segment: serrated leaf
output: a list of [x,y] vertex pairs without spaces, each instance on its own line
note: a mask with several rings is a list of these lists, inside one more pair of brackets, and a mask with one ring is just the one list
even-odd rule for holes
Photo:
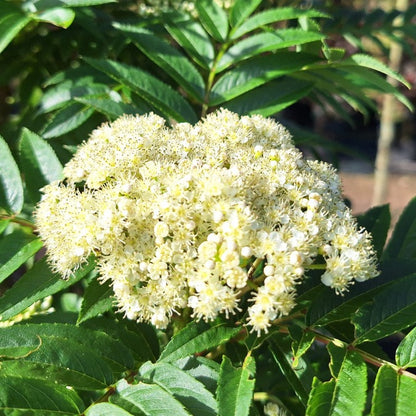
[[232,39],[236,39],[249,32],[263,26],[285,20],[296,19],[302,17],[307,17],[311,18],[318,17],[329,17],[329,15],[314,9],[309,9],[301,10],[300,8],[284,7],[262,11],[250,17],[233,32]]
[[309,94],[313,87],[313,84],[309,82],[287,77],[283,77],[280,79],[271,81],[265,85],[259,87],[234,99],[223,104],[223,107],[240,114],[259,114],[267,117],[277,113],[287,107]]
[[53,149],[47,142],[37,135],[24,127],[19,145],[20,161],[25,179],[26,187],[33,201],[38,202],[41,196],[39,190],[44,186],[56,180],[62,179],[62,166]]
[[33,17],[36,20],[53,24],[54,25],[66,29],[71,25],[74,20],[75,16],[75,12],[68,8],[54,7],[56,8],[50,8],[46,10],[39,13],[34,14]]
[[124,410],[120,407],[110,403],[98,403],[89,407],[85,412],[85,416],[133,416],[132,414]]
[[9,289],[0,297],[0,319],[4,321],[10,319],[30,306],[35,302],[69,287],[81,279],[96,266],[92,260],[83,267],[75,272],[74,275],[67,280],[63,280],[59,275],[52,272],[46,263],[46,259],[43,259],[38,262],[28,271]]
[[331,408],[332,400],[334,394],[335,388],[335,380],[333,379],[327,382],[322,383],[314,376],[311,393],[310,393],[305,415],[308,416],[332,416],[331,412]]
[[403,368],[412,367],[416,367],[416,327],[411,331],[410,331],[400,343],[397,349],[395,354],[397,366],[398,365]]
[[269,346],[269,349],[274,360],[278,367],[285,377],[302,404],[306,407],[308,399],[308,394],[300,379],[296,370],[288,360],[281,345],[281,339],[277,337],[273,337],[272,342]]
[[[65,105],[71,103],[74,99],[87,96],[109,93],[110,91],[107,85],[96,83],[90,77],[85,75],[75,81],[68,79],[51,88],[46,91],[41,100],[38,114],[42,114],[61,108]],[[65,78],[65,74],[61,72],[56,75],[57,77],[61,76]],[[53,78],[48,81],[53,82]]]
[[32,19],[17,8],[12,4],[4,3],[0,10],[0,54],[16,36]]
[[75,391],[67,389],[65,386],[43,380],[39,380],[17,377],[0,375],[0,410],[5,415],[18,415],[37,416],[41,415],[46,416],[63,416],[78,415],[83,411],[85,407],[82,401]]
[[58,137],[74,130],[90,118],[94,112],[94,109],[79,103],[75,102],[64,107],[56,112],[52,118],[45,127],[42,132],[42,136],[47,139]]
[[120,340],[130,351],[133,355],[136,361],[141,362],[150,361],[155,361],[159,355],[159,341],[154,327],[148,324],[133,322],[126,320],[116,321],[113,319],[102,317],[87,320],[80,324],[82,326],[90,329],[102,331],[114,338]]
[[160,386],[153,384],[148,384],[140,382],[134,385],[129,385],[124,379],[116,384],[116,393],[110,397],[110,402],[118,405],[134,414],[140,414],[144,413],[147,416],[190,416],[191,414],[184,408],[180,402],[173,397],[173,395],[167,392]]
[[354,54],[347,59],[342,62],[342,65],[346,65],[357,64],[362,67],[366,67],[382,73],[398,81],[403,84],[409,88],[411,87],[409,83],[403,76],[396,72],[380,61],[373,57],[369,55],[361,54]]
[[17,230],[12,233],[7,235],[0,240],[0,283],[9,276],[30,258],[43,247],[42,241],[31,234],[26,233],[21,230]]
[[395,370],[390,365],[384,365],[378,370],[374,386],[374,390],[372,399],[371,416],[396,416],[396,400],[398,376]]
[[220,366],[217,362],[200,356],[189,356],[176,361],[172,364],[181,369],[194,378],[202,383],[210,392],[214,394],[216,390],[219,376]]
[[367,379],[367,367],[360,355],[354,351],[346,351],[340,352],[339,348],[334,349],[331,343],[332,347],[327,348],[331,355],[333,367],[336,367],[337,377],[325,383],[320,384],[315,381],[310,395],[306,412],[306,416],[362,416],[364,409],[366,399]]
[[[115,381],[110,368],[105,362],[100,355],[91,350],[80,349],[74,341],[66,339],[62,340],[54,336],[53,338],[43,338],[40,348],[27,356],[29,358],[13,360],[7,360],[1,363],[1,375],[16,376],[23,378],[45,380],[63,385],[70,386],[80,390],[99,390],[105,388]],[[59,356],[59,360],[55,359]]]
[[146,111],[138,106],[122,102],[118,102],[110,98],[106,98],[109,96],[86,96],[82,97],[75,97],[74,100],[87,106],[92,108],[96,111],[103,114],[110,120],[114,120],[124,114],[144,114]]
[[226,40],[228,32],[228,22],[227,15],[225,12],[217,3],[210,0],[198,0],[195,4],[198,12],[199,18],[204,27],[210,34],[214,39],[220,42],[224,42]]
[[215,52],[209,36],[202,26],[188,15],[173,13],[170,17],[165,25],[165,27],[170,34],[185,50],[193,60],[205,69],[210,69],[213,62]]
[[[379,292],[393,282],[414,272],[416,265],[416,261],[412,260],[393,261],[387,261],[381,264],[381,274],[375,278],[352,286],[349,291],[342,296],[337,295],[331,288],[323,287],[317,290],[317,294],[308,310],[305,323],[309,326],[316,325],[324,325],[334,321],[350,319],[357,309],[372,299]],[[325,298],[325,302],[321,301]]]
[[238,334],[242,328],[238,327],[227,327],[223,325],[219,325],[211,327],[209,325],[202,322],[192,322],[175,335],[165,347],[158,361],[161,362],[172,362],[195,353],[204,351],[222,344]]
[[320,40],[324,37],[322,34],[315,32],[308,32],[301,29],[291,28],[287,29],[283,29],[270,32],[264,32],[256,34],[242,40],[234,45],[223,55],[218,64],[216,69],[217,73],[222,71],[231,65],[235,64],[245,59],[253,57],[259,54],[299,45]]
[[0,161],[0,208],[2,208],[13,213],[19,213],[23,206],[23,202],[24,198],[22,181],[20,176],[20,172],[8,146],[2,136],[0,136],[0,152],[1,156]]
[[93,279],[85,290],[77,322],[79,324],[97,316],[112,309],[114,302],[114,293],[108,282],[100,284],[97,279]]
[[289,326],[290,335],[292,339],[292,347],[291,345],[293,356],[293,361],[292,365],[295,369],[299,363],[299,358],[306,353],[306,352],[311,346],[315,339],[315,336],[313,332],[305,330],[295,325]]
[[225,73],[214,85],[211,92],[209,105],[214,106],[230,100],[259,86],[264,84],[273,79],[301,70],[306,65],[316,62],[320,58],[315,56],[288,51],[272,55],[257,57],[250,60]]
[[374,207],[369,210],[363,214],[358,216],[357,219],[359,226],[363,227],[371,233],[373,246],[377,253],[377,257],[380,258],[385,244],[390,226],[391,217],[390,212],[389,205],[385,203],[385,205]]
[[402,258],[412,258],[416,257],[416,196],[409,203],[403,211],[395,227],[391,238],[383,254],[383,259]]
[[247,368],[254,359],[250,356],[246,357],[242,368],[235,368],[229,358],[224,355],[222,360],[219,377],[217,390],[218,410],[218,416],[248,416],[252,400],[255,381],[252,377],[251,372]]
[[139,369],[139,379],[148,382],[150,381],[160,386],[175,397],[192,415],[204,416],[217,415],[217,404],[211,392],[199,381],[184,371],[169,363],[158,363],[154,364],[146,363]]
[[414,317],[416,313],[416,274],[412,274],[396,281],[381,291],[373,298],[373,302],[367,303],[356,311],[352,318],[352,321],[356,329],[356,338],[355,343],[358,344],[367,341],[372,341],[380,339],[399,331],[409,326],[414,323]]
[[128,38],[134,42],[136,46],[171,77],[187,92],[194,98],[200,102],[204,100],[204,92],[205,88],[203,79],[191,62],[181,53],[167,42],[157,36],[149,30],[129,25],[115,24],[114,26],[125,34]]
[[231,26],[236,27],[242,24],[246,18],[250,16],[260,4],[263,0],[236,0],[233,5],[230,11],[229,19],[230,19]]
[[179,121],[196,122],[197,118],[195,113],[189,103],[178,93],[166,84],[142,70],[134,67],[108,60],[99,60],[85,57],[85,61],[97,69],[107,74],[107,75],[131,88],[134,92],[154,106]]
[[380,75],[373,71],[369,71],[366,67],[352,66],[348,67],[348,71],[345,77],[350,80],[361,88],[368,88],[382,93],[391,94],[411,111],[413,110],[413,106],[409,99]]
[[379,370],[376,378],[372,400],[371,416],[412,416],[414,413],[414,407],[413,402],[416,395],[416,381],[404,375],[397,373],[390,365],[383,365]]
[[[65,349],[64,345],[66,341],[74,342],[81,349],[95,351],[101,358],[104,362],[108,363],[114,371],[122,371],[130,368],[134,365],[134,361],[130,351],[124,344],[103,332],[98,330],[94,330],[69,324],[51,324],[47,323],[35,324],[28,323],[16,325],[0,329],[0,355],[6,355],[5,351],[18,347],[22,345],[26,347],[29,345],[36,347],[32,354],[28,354],[26,360],[33,361],[38,353],[42,358],[42,349],[49,346],[53,347],[54,342],[62,344],[63,353]],[[51,357],[59,363],[59,355]]]

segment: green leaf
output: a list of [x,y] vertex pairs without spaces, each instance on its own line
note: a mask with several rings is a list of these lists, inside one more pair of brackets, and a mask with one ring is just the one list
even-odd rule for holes
[[213,416],[217,415],[217,404],[211,392],[207,390],[202,383],[184,371],[169,363],[158,363],[154,364],[146,363],[139,369],[139,379],[148,382],[150,381],[160,386],[175,397],[192,415],[205,416]]
[[193,65],[182,53],[165,41],[161,39],[149,30],[129,25],[115,24],[114,26],[125,34],[128,38],[134,42],[136,46],[171,77],[187,92],[194,98],[200,102],[204,101],[204,82],[200,74]]
[[416,396],[416,381],[404,375],[398,374],[390,365],[384,365],[379,370],[376,378],[372,400],[371,416],[412,416],[414,413],[413,401]]
[[308,32],[298,28],[289,28],[287,29],[282,29],[271,32],[264,32],[256,34],[242,40],[234,45],[223,55],[218,64],[216,72],[220,72],[230,66],[243,60],[265,52],[275,51],[281,49],[299,45],[320,40],[324,37],[322,34],[315,32]]
[[0,239],[0,282],[2,282],[37,252],[41,249],[43,245],[41,240],[32,235],[22,231],[19,229],[5,236],[4,238]]
[[329,17],[329,15],[319,11],[311,9],[302,10],[298,8],[286,7],[271,9],[260,12],[252,16],[248,19],[235,30],[232,35],[232,39],[236,39],[247,33],[263,26],[285,20],[296,19],[302,17],[307,17],[311,18],[318,17]]
[[211,92],[209,105],[214,106],[230,100],[271,80],[300,70],[307,65],[315,62],[320,59],[316,56],[287,51],[272,55],[268,55],[254,58],[225,73],[215,84]]
[[98,5],[111,3],[115,3],[117,1],[115,0],[57,0],[60,6],[75,7],[84,7]]
[[107,97],[109,96],[100,96],[94,95],[92,96],[75,97],[74,100],[87,106],[92,108],[96,111],[103,114],[110,120],[114,120],[124,114],[144,114],[146,111],[138,106],[122,102],[115,101],[115,100]]
[[112,383],[125,371],[133,368],[134,362],[131,353],[122,343],[102,332],[66,324],[43,324],[21,324],[1,329],[0,353],[3,357],[14,358],[3,361],[1,367],[1,373],[29,378],[38,378],[52,381],[61,384],[84,390],[93,390],[105,388]]
[[81,279],[94,268],[95,264],[91,261],[74,273],[73,277],[67,280],[63,280],[58,274],[54,274],[48,266],[44,258],[38,262],[27,272],[9,289],[0,298],[0,312],[1,320],[8,320],[21,312],[30,306],[35,302],[69,287]]
[[247,356],[241,368],[235,368],[229,358],[224,355],[222,360],[219,377],[217,390],[218,410],[218,416],[248,416],[250,407],[252,400],[255,381],[251,372],[248,368],[254,360],[252,356]]
[[121,341],[132,353],[136,361],[141,362],[150,361],[155,361],[159,355],[159,341],[154,327],[148,324],[133,322],[125,319],[118,321],[110,318],[100,317],[87,320],[82,323],[81,326],[91,329],[104,332],[112,337]]
[[416,367],[416,327],[411,331],[410,331],[400,343],[396,351],[395,358],[396,356],[396,363],[402,368],[412,367]]
[[372,89],[378,91],[382,93],[391,94],[397,99],[411,111],[413,111],[413,106],[407,97],[403,94],[395,87],[388,82],[384,77],[373,71],[369,71],[366,67],[350,66],[346,75],[346,78],[349,79],[363,89],[366,88]]
[[220,42],[224,42],[227,38],[228,30],[228,22],[227,15],[223,9],[215,2],[210,0],[197,0],[195,4],[198,12],[199,18],[204,27],[210,34],[214,39]]
[[210,392],[214,394],[217,388],[218,381],[220,369],[220,365],[216,362],[210,359],[204,357],[198,356],[188,356],[172,363],[178,368],[184,370],[188,374],[194,378],[202,383]]
[[403,84],[409,88],[412,86],[409,83],[403,76],[396,72],[380,61],[369,55],[361,54],[354,54],[340,64],[343,66],[356,65],[363,67],[369,68],[382,73],[398,81]]
[[384,365],[378,370],[374,386],[374,390],[372,399],[371,416],[393,416],[397,415],[396,411],[397,389],[398,376],[395,370],[390,365]]
[[56,112],[52,119],[48,123],[45,127],[42,133],[42,136],[47,139],[61,136],[69,132],[74,130],[90,118],[94,112],[94,109],[79,103],[75,102],[64,107]]
[[85,407],[82,401],[75,391],[67,389],[66,386],[43,380],[35,380],[26,378],[0,375],[0,411],[5,415],[46,416],[63,416],[78,415],[83,411]]
[[24,127],[19,145],[20,160],[24,176],[27,189],[33,201],[36,202],[40,200],[41,195],[39,191],[42,187],[56,180],[62,179],[62,165],[51,146],[44,140],[34,133]]
[[113,404],[109,403],[99,403],[91,406],[85,411],[85,416],[133,416],[132,414]]
[[[36,347],[35,351],[26,357],[27,360],[33,360],[37,353],[42,351],[43,348],[49,344],[53,347],[54,341],[65,343],[65,340],[74,342],[81,349],[94,351],[101,356],[103,360],[111,366],[115,371],[129,369],[134,365],[134,361],[131,352],[124,344],[100,330],[92,330],[84,327],[61,323],[42,323],[40,324],[21,324],[0,329],[1,336],[0,343],[0,355],[5,355],[4,351],[16,346],[22,345],[27,346],[29,342]],[[59,362],[60,356],[51,357]]]
[[358,222],[359,226],[363,227],[372,234],[372,242],[378,256],[376,257],[380,258],[385,244],[390,226],[391,217],[390,212],[389,205],[385,203],[385,205],[374,207],[369,210],[365,213],[357,217]]
[[299,374],[295,367],[289,362],[287,357],[281,344],[281,339],[278,337],[272,337],[272,343],[269,347],[272,357],[282,373],[286,378],[288,382],[304,407],[306,406],[308,399],[308,393],[299,378]]
[[[70,103],[77,98],[108,93],[111,93],[108,85],[97,83],[90,77],[85,75],[75,81],[71,79],[64,79],[64,81],[53,87],[48,89],[43,96],[40,103],[40,108],[37,114],[42,114],[61,108],[65,105]],[[57,79],[61,76],[65,78],[65,73],[61,73],[56,74]],[[53,78],[48,81],[53,82]],[[94,71],[91,67],[90,71]]]
[[328,344],[328,350],[330,353],[332,366],[337,369],[336,376],[328,382],[321,383],[315,379],[312,390],[310,395],[306,412],[306,416],[362,416],[364,409],[366,399],[367,379],[366,375],[367,371],[366,365],[360,355],[354,351],[347,351],[332,344]]
[[333,379],[327,382],[321,383],[315,376],[314,378],[312,388],[309,398],[305,416],[332,416],[331,409],[332,399],[334,394],[335,386],[335,380]]
[[116,380],[112,373],[110,368],[98,353],[90,349],[84,347],[81,349],[74,341],[67,339],[62,340],[57,337],[43,337],[40,348],[29,354],[27,358],[14,360],[7,360],[1,363],[1,375],[17,376],[23,378],[46,380],[75,388],[81,390],[99,390],[105,388]]
[[33,15],[33,18],[36,20],[53,24],[53,25],[61,27],[65,29],[71,25],[75,18],[75,13],[72,9],[64,8],[57,7],[55,8],[49,8],[49,9]]
[[125,380],[121,380],[116,386],[116,393],[110,396],[110,402],[118,405],[130,412],[134,414],[144,414],[147,416],[191,416],[177,399],[171,394],[159,386],[154,384],[147,384],[140,382],[134,385],[129,385]]
[[202,322],[192,322],[175,335],[165,347],[159,359],[162,362],[172,362],[195,353],[204,351],[222,344],[238,334],[242,328],[236,327],[232,328],[221,325],[210,327],[209,325]]
[[2,208],[13,213],[19,213],[23,206],[23,202],[24,198],[23,193],[23,186],[19,170],[8,146],[2,136],[0,136],[0,155],[1,153],[0,162],[0,208]]
[[416,381],[412,378],[403,375],[399,375],[399,385],[397,403],[397,415],[404,416],[412,416],[414,413],[414,399],[416,396]]
[[403,211],[395,227],[391,238],[383,254],[383,259],[402,258],[412,258],[416,257],[416,196],[409,203]]
[[[318,325],[324,325],[334,321],[339,321],[351,318],[358,308],[368,301],[372,300],[375,295],[392,283],[414,272],[416,265],[416,261],[409,260],[393,261],[387,261],[381,264],[381,274],[375,278],[352,286],[347,293],[342,296],[337,295],[331,288],[326,287],[322,287],[318,290],[317,295],[310,306],[307,313],[306,322],[307,326]],[[325,298],[325,302],[321,301]]]
[[0,8],[0,54],[7,46],[16,36],[32,19],[25,14],[19,9],[12,4],[8,3],[3,3]]
[[187,15],[177,13],[173,13],[170,17],[165,25],[165,27],[170,34],[185,50],[196,63],[206,69],[210,69],[213,62],[215,52],[208,34],[200,24]]
[[416,274],[412,274],[396,281],[381,291],[374,297],[372,302],[366,304],[357,310],[353,316],[352,321],[356,329],[356,338],[355,343],[358,344],[367,341],[372,341],[380,339],[399,331],[413,324],[416,311]]
[[179,121],[196,122],[197,118],[195,113],[189,103],[178,93],[166,84],[145,72],[137,68],[109,60],[99,60],[85,57],[85,61],[97,69],[105,73],[109,76],[131,88],[137,94],[154,106]]
[[260,4],[263,0],[236,0],[231,8],[229,17],[231,26],[237,27],[243,23],[245,19],[251,15]]
[[89,284],[84,293],[80,311],[77,322],[79,324],[97,316],[112,309],[114,302],[114,294],[112,288],[107,281],[101,285],[95,277]]
[[311,346],[315,340],[315,336],[313,332],[305,330],[295,325],[289,326],[290,335],[292,339],[292,343],[293,361],[292,365],[294,368],[298,366],[299,362],[299,358],[302,357]]
[[288,77],[283,77],[280,79],[271,81],[265,85],[261,86],[234,99],[223,104],[224,107],[239,114],[259,114],[267,117],[277,113],[287,107],[309,94],[313,86],[310,82],[295,79]]

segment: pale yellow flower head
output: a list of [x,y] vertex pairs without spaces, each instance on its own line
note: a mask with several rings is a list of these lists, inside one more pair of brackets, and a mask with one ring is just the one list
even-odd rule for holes
[[36,212],[37,225],[48,250],[50,261],[56,271],[67,277],[93,253],[96,257],[102,281],[111,281],[119,309],[129,318],[152,323],[161,328],[166,327],[172,316],[189,307],[196,319],[213,320],[220,314],[227,316],[240,310],[243,294],[248,300],[247,323],[255,332],[267,331],[273,320],[290,312],[296,303],[296,287],[305,278],[308,269],[320,258],[327,265],[321,281],[341,293],[355,281],[364,281],[377,275],[375,257],[368,232],[360,230],[341,196],[339,179],[332,167],[324,163],[306,161],[292,143],[289,133],[275,121],[258,116],[239,116],[226,109],[209,115],[194,126],[183,122],[167,128],[163,119],[155,114],[140,116],[124,116],[95,130],[64,169],[65,182],[48,185]]

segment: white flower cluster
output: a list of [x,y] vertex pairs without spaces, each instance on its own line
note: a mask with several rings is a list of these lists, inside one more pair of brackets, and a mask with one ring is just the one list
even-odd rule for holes
[[317,267],[316,263],[320,258],[324,269],[321,282],[341,293],[354,281],[363,281],[376,276],[376,260],[368,232],[360,230],[341,196],[339,178],[328,164],[303,160],[300,151],[295,148],[287,131],[273,120],[257,116],[239,116],[226,109],[209,115],[194,126],[183,122],[167,128],[163,119],[156,115],[124,116],[95,130],[64,169],[65,182],[48,185],[36,213],[38,229],[48,248],[50,260],[55,270],[67,277],[92,254],[96,256],[102,281],[110,280],[120,309],[128,318],[149,322],[160,328],[166,327],[172,316],[189,307],[196,319],[212,320],[220,314],[228,315],[238,310],[242,296],[248,298],[247,322],[256,332],[266,331],[274,319],[289,313],[295,304],[296,285],[302,281],[308,268]]

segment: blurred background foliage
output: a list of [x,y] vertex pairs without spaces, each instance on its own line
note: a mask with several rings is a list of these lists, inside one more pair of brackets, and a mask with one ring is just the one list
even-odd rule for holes
[[[290,127],[299,144],[306,144],[319,157],[339,151],[350,152],[355,148],[335,140],[325,140],[324,132],[330,119],[341,119],[351,124],[376,118],[384,92],[391,92],[403,103],[397,119],[405,120],[413,98],[408,87],[415,83],[412,57],[414,45],[416,6],[413,1],[405,11],[399,11],[386,1],[360,2],[334,1],[278,1],[248,2],[248,15],[251,3],[257,7],[256,14],[280,8],[290,14],[275,15],[263,21],[251,31],[229,38],[210,32],[209,25],[192,2],[123,0],[118,2],[92,0],[30,1],[4,0],[0,7],[0,132],[14,152],[23,126],[47,138],[63,163],[69,158],[73,147],[86,138],[91,130],[101,122],[113,119],[123,113],[143,113],[151,110],[178,121],[195,121],[202,113],[216,106],[226,106],[240,113],[258,112],[278,117]],[[169,86],[182,95],[193,110],[180,116],[162,105],[155,106],[155,96],[140,85],[132,86],[127,79],[116,78],[104,70],[88,62],[88,58],[112,60],[145,71],[149,88],[154,90]],[[363,52],[388,64],[388,51],[394,42],[403,46],[404,55],[405,79],[399,77],[402,86],[398,93],[383,80],[387,69],[366,59],[347,63],[349,57]],[[167,55],[174,49],[180,62],[189,61],[182,70],[192,70],[195,80],[201,80],[201,97],[176,73],[161,63],[153,48],[167,45]],[[202,56],[178,38],[178,10],[191,13],[205,38],[197,40]],[[238,91],[216,100],[205,100],[216,83],[220,95],[232,86],[240,86],[255,77],[255,81],[246,92]],[[241,51],[235,45],[242,41],[250,43],[250,38],[257,44],[244,56],[234,59],[232,53]],[[221,71],[211,68],[215,60],[224,51],[231,51],[230,60]],[[287,35],[285,46],[274,47],[270,35],[276,29]],[[273,64],[284,55],[292,63],[279,74],[273,71]],[[301,12],[294,17],[288,12],[292,7]],[[226,8],[231,6],[231,1],[218,2]],[[267,68],[259,75],[254,72],[260,67]],[[263,50],[257,46],[262,42],[267,44]],[[132,34],[139,27],[142,33]],[[263,103],[266,96],[269,106]]]
[[[126,113],[156,112],[171,122],[193,122],[221,105],[241,114],[259,113],[283,121],[304,150],[324,159],[345,151],[356,156],[369,129],[374,145],[386,94],[394,99],[394,111],[387,112],[393,124],[411,119],[416,78],[414,52],[416,1],[410,1],[404,8],[387,1],[355,1],[237,0],[238,7],[231,8],[231,1],[216,2],[78,0],[4,0],[0,2],[0,136],[0,217],[0,320],[7,326],[34,315],[29,326],[20,325],[2,330],[10,374],[1,377],[16,384],[2,384],[7,393],[17,386],[37,403],[39,392],[29,389],[32,376],[47,389],[45,394],[59,393],[65,398],[77,392],[64,386],[80,386],[80,409],[101,398],[100,388],[110,386],[122,376],[121,372],[158,357],[160,347],[153,329],[112,316],[111,288],[99,285],[91,262],[71,280],[60,280],[48,267],[31,216],[42,186],[61,177],[62,166],[96,126]],[[404,212],[381,258],[381,276],[367,284],[355,285],[346,296],[338,296],[317,283],[318,275],[299,292],[308,314],[288,323],[289,333],[275,331],[256,353],[259,377],[258,388],[285,399],[284,406],[294,414],[331,414],[329,407],[341,396],[339,414],[361,415],[356,396],[372,415],[385,406],[385,414],[407,414],[389,408],[409,410],[409,398],[416,394],[416,381],[404,370],[415,365],[416,332],[407,329],[414,326],[415,292],[415,198]],[[82,344],[87,363],[94,356],[98,363],[89,368],[95,377],[108,352],[94,347],[105,331],[111,339],[101,341],[111,349],[110,358],[120,358],[119,346],[113,347],[114,339],[124,333],[135,358],[119,364],[109,379],[85,388],[88,379],[64,375],[69,368],[56,353],[46,356],[58,370],[62,365],[62,386],[52,382],[54,376],[21,364],[39,347],[39,327],[47,349],[58,342],[71,361]],[[390,210],[386,205],[372,209],[357,220],[373,234],[378,253],[382,252],[390,225]],[[224,348],[243,374],[243,355],[257,343],[249,337],[243,343],[229,342]],[[369,365],[369,395],[365,386],[364,363],[351,348],[368,340],[358,352]],[[116,411],[115,406],[100,402],[87,416]],[[397,71],[391,71],[393,45],[402,49]],[[150,339],[155,347],[140,356],[143,340]],[[332,377],[330,382],[310,386],[313,374],[325,380]],[[402,342],[395,359],[391,334]],[[22,342],[17,353],[9,344],[17,339]],[[77,342],[67,342],[67,322],[72,334]],[[185,356],[202,350],[202,340],[197,349],[184,351]],[[387,338],[388,350],[382,352],[379,347]],[[89,339],[78,322],[90,328]],[[216,346],[233,336],[213,340]],[[328,405],[328,409],[316,405],[321,398]],[[293,359],[299,360],[300,368],[292,369]],[[348,363],[346,371],[340,374],[341,364]],[[355,149],[353,136],[362,141]],[[55,312],[42,316],[52,306]],[[198,333],[210,330],[204,324]],[[23,398],[15,399],[19,409]],[[54,322],[51,328],[41,322]],[[25,344],[29,332],[31,344]],[[247,384],[253,384],[246,372]]]

